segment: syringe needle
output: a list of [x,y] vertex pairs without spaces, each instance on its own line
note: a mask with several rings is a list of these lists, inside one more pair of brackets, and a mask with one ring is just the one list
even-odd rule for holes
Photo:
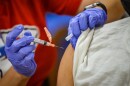
[[63,47],[55,46],[56,47],[63,49],[65,49]]
[[34,42],[41,44],[45,46],[57,47],[63,49],[65,48],[57,46],[56,45],[51,43],[44,40],[38,39],[39,38],[34,38]]
[[57,46],[55,44],[49,43],[47,44],[52,47],[55,47],[63,49],[65,48]]

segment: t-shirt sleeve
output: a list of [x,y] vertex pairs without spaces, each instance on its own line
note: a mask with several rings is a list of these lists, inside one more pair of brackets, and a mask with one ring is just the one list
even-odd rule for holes
[[44,7],[46,10],[47,11],[54,12],[58,14],[62,14],[75,15],[77,11],[82,0],[44,0]]

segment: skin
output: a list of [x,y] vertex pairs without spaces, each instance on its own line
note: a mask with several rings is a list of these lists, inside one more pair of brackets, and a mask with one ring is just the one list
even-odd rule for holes
[[5,75],[0,81],[0,86],[9,86],[7,85],[14,86],[25,86],[27,82],[29,79],[29,77],[26,77],[16,72],[13,68],[12,66],[7,73]]
[[122,5],[121,0],[100,0],[104,5],[105,3],[106,8],[107,6],[108,14],[108,18],[107,22],[111,22],[117,20],[121,18],[125,12],[125,11]]
[[73,86],[73,76],[72,75],[73,63],[74,49],[72,47],[70,43],[66,50],[61,61],[59,69],[58,78],[57,82],[57,86]]

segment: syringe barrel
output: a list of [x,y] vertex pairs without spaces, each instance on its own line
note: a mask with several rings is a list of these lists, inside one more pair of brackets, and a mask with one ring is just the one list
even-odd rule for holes
[[36,38],[34,38],[34,42],[47,46],[49,46],[49,45],[47,41]]

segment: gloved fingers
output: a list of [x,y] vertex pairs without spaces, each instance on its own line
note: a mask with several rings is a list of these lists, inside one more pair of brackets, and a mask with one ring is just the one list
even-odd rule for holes
[[99,21],[98,19],[99,25],[97,26],[99,26],[103,25],[106,21],[107,20],[107,16],[104,10],[102,10],[98,13],[99,15],[98,14],[99,17]]
[[30,53],[29,55],[24,58],[23,62],[24,66],[30,68],[30,69],[34,69],[35,66],[36,68],[36,64],[34,60],[34,53]]
[[33,36],[26,36],[28,37],[24,37],[13,42],[13,43],[10,48],[11,48],[11,51],[14,52],[18,52],[18,50],[21,50],[19,49],[27,45],[32,42],[33,42],[34,38]]
[[24,36],[32,36],[31,32],[30,31],[26,31],[24,34]]
[[19,24],[21,25],[16,26],[6,37],[6,46],[9,47],[11,46],[14,41],[15,39],[16,41],[17,36],[22,32],[24,28],[23,25]]
[[93,29],[97,23],[98,19],[97,21],[97,17],[94,13],[94,15],[89,15],[88,19],[89,21],[89,25],[90,29]]
[[91,29],[95,27],[103,25],[107,19],[107,16],[104,10],[99,8],[93,8],[88,10],[90,14],[90,18],[89,16],[90,21],[94,21],[91,23],[89,21],[89,25]]
[[31,53],[29,54],[24,58],[23,62],[26,67],[30,67],[32,65],[30,63],[34,62],[32,61],[34,58],[34,53]]
[[77,38],[73,37],[70,39],[70,42],[73,48],[75,49],[77,41]]
[[79,17],[79,22],[80,28],[83,32],[84,31],[88,28],[88,22],[87,17],[88,15],[83,12],[84,13],[81,13]]
[[99,18],[98,21],[99,23],[95,26],[101,26],[105,23],[104,19],[102,15],[100,16],[99,14]]
[[74,17],[71,21],[69,25],[70,25],[70,29],[72,29],[72,32],[74,36],[78,38],[81,33],[80,29],[79,28],[79,24],[78,17]]
[[24,59],[24,57],[31,53],[35,48],[35,46],[34,45],[30,45],[25,47],[24,47],[19,50],[18,54],[19,54],[21,58],[16,57],[19,59],[17,60],[20,60]]
[[31,53],[27,55],[23,60],[19,61],[19,63],[14,63],[13,65],[15,70],[21,74],[29,77],[30,76],[31,76],[35,73],[37,65],[36,64],[34,60],[34,53]]
[[[32,52],[35,48],[35,46],[33,45],[28,45],[30,46],[26,46],[20,49],[19,52],[15,53],[8,53],[8,59],[12,62],[14,62],[12,63],[17,65],[17,63],[18,63],[25,58],[25,56],[29,55],[31,52],[32,54]],[[6,50],[6,52],[11,52],[8,50]],[[11,56],[11,54],[12,54],[12,55]]]
[[72,30],[69,24],[68,31],[68,35],[73,34],[72,31]]
[[99,11],[95,13],[98,13],[102,20],[105,21],[106,21],[107,17],[107,15],[105,11],[103,9],[97,8],[98,10]]
[[[32,36],[31,32],[30,31],[26,31],[24,34],[24,37],[28,36]],[[27,44],[30,45],[30,44],[31,43]]]

